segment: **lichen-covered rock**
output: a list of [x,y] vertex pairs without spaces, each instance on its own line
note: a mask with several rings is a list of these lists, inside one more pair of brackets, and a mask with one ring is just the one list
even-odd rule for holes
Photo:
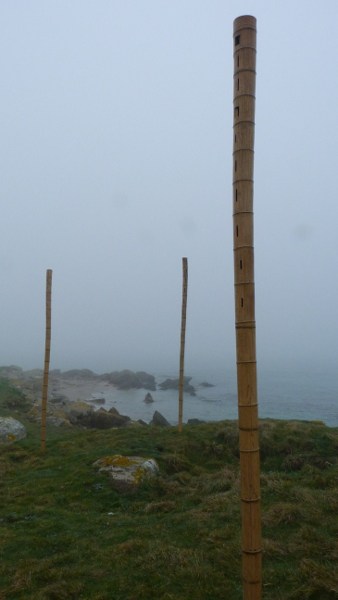
[[24,438],[26,437],[26,429],[24,425],[19,421],[11,417],[0,417],[0,443],[5,444],[9,444]]
[[157,463],[154,459],[134,456],[111,455],[99,459],[93,463],[94,467],[98,468],[100,473],[108,473],[113,487],[119,491],[135,491],[140,484],[146,479],[156,476],[159,472],[159,468]]
[[90,416],[94,412],[94,408],[87,403],[82,401],[72,402],[65,405],[64,410],[71,424],[79,424],[83,418]]

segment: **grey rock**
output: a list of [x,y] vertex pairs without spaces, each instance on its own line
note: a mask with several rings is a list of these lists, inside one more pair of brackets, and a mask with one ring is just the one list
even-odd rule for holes
[[149,392],[145,395],[144,402],[147,403],[153,403],[154,401],[154,399],[150,392]]
[[21,367],[15,365],[11,365],[9,366],[1,366],[0,369],[0,377],[8,379],[18,379],[22,378],[23,374],[23,371]]
[[162,427],[168,427],[171,425],[170,424],[160,412],[156,411],[155,410],[151,423],[149,424]]
[[88,428],[105,429],[120,427],[126,427],[130,420],[131,419],[127,416],[120,415],[116,409],[111,410],[108,412],[101,408],[97,411],[91,412],[81,416],[78,420],[78,424],[79,424]]
[[[167,390],[169,389],[178,390],[179,386],[179,379],[177,378],[172,379],[168,378],[166,380],[159,384],[159,388],[162,390]],[[184,377],[184,383],[183,387],[184,391],[188,393],[192,396],[196,395],[195,389],[190,383],[191,377]]]
[[65,405],[64,410],[71,424],[82,424],[82,420],[87,417],[94,413],[94,408],[85,402],[79,401],[75,401],[77,402],[72,402]]
[[100,378],[116,386],[119,390],[138,389],[146,389],[152,391],[156,389],[155,379],[154,376],[142,371],[136,373],[130,370],[123,370],[104,374]]
[[63,394],[55,393],[53,392],[50,398],[49,399],[50,402],[54,404],[65,404],[69,403],[68,397]]
[[27,434],[25,426],[19,421],[11,417],[0,417],[0,444],[10,444],[21,439],[25,438]]
[[107,473],[114,488],[122,492],[135,491],[144,480],[155,477],[159,472],[159,468],[157,463],[154,459],[134,456],[111,455],[113,456],[106,456],[94,462],[93,466],[99,469],[99,473]]
[[92,394],[92,396],[89,401],[95,404],[100,405],[106,404],[105,403],[105,397],[101,394]]
[[98,375],[89,369],[73,369],[63,372],[62,375],[63,377],[69,379],[75,378],[76,379],[85,379],[94,380],[98,378]]

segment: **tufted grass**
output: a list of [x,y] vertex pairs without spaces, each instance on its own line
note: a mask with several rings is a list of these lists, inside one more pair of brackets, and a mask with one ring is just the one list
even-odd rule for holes
[[[65,599],[106,600],[238,600],[242,599],[241,582],[240,520],[237,423],[228,421],[184,427],[182,435],[174,428],[133,427],[113,430],[48,429],[46,455],[40,453],[39,427],[28,422],[29,434],[26,439],[0,450],[0,600],[61,600]],[[329,428],[320,423],[294,422],[266,420],[261,423],[264,559],[263,566],[264,600],[332,600],[338,597],[337,563],[338,559],[338,429]],[[160,478],[143,485],[135,494],[119,494],[111,488],[108,478],[93,469],[93,461],[111,454],[151,456],[158,461],[161,471]],[[8,401],[9,387],[4,383],[0,391],[0,407]],[[17,418],[25,398],[19,397],[13,416]]]

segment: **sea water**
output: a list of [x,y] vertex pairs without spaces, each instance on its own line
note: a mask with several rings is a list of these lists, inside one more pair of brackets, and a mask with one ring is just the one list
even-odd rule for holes
[[[258,369],[258,397],[260,418],[266,418],[306,420],[319,420],[332,427],[338,427],[338,372],[334,369],[294,368]],[[228,419],[237,419],[238,413],[237,407],[236,372],[228,370],[203,374],[203,378],[195,373],[190,383],[197,389],[195,397],[184,392],[183,415],[184,422],[194,418],[207,421],[216,421]],[[147,391],[143,389],[122,391],[110,388],[106,390],[103,387],[97,391],[105,397],[105,409],[114,407],[122,414],[127,415],[134,420],[141,419],[149,423],[156,409],[172,424],[176,424],[178,419],[178,390],[155,390],[151,394],[155,402],[149,403],[143,402]],[[157,373],[156,378],[157,385],[168,377],[177,378],[177,373]],[[200,384],[206,380],[214,387],[205,387]]]

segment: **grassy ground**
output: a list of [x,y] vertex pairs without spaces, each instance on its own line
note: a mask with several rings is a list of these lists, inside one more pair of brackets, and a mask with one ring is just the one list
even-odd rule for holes
[[[181,435],[173,428],[163,429],[139,427],[117,430],[48,429],[47,454],[40,454],[39,429],[35,424],[27,422],[29,434],[25,440],[1,449],[0,466],[0,599],[13,600],[81,599],[92,600],[241,600],[241,573],[238,450],[237,427],[235,422],[225,421],[186,427]],[[338,558],[338,429],[327,428],[323,424],[265,420],[261,425],[262,483],[264,553],[264,599],[269,600],[329,600],[338,598],[337,562]],[[155,481],[144,486],[135,494],[120,494],[112,489],[107,478],[93,470],[92,462],[111,452],[155,457],[161,467],[161,476]],[[26,401],[22,394],[11,390],[5,381],[0,386],[0,414],[10,414],[25,422]]]

